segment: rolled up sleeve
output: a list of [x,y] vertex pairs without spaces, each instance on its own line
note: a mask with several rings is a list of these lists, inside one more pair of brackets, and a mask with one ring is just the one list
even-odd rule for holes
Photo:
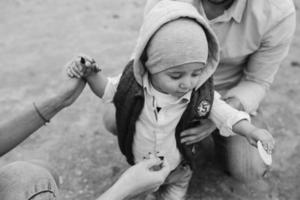
[[250,121],[250,117],[248,113],[241,111],[239,111],[235,109],[222,100],[220,94],[216,92],[215,91],[215,96],[212,107],[210,112],[209,119],[211,119],[219,130],[221,135],[224,136],[231,136],[236,134],[232,131],[232,129],[233,125],[242,120],[246,120]]
[[120,75],[113,77],[108,77],[108,81],[106,86],[105,89],[102,99],[104,103],[111,103],[113,100],[115,94],[117,90],[117,87],[121,77],[121,73]]
[[295,12],[289,15],[280,21],[276,22],[266,33],[263,38],[260,48],[253,54],[249,58],[247,65],[244,71],[244,75],[242,79],[238,85],[230,90],[228,92],[224,97],[235,97],[239,99],[244,107],[246,112],[251,113],[256,111],[260,103],[264,97],[268,89],[273,81],[276,74],[282,62],[287,55],[289,50],[290,44],[292,40],[294,34],[295,28]]

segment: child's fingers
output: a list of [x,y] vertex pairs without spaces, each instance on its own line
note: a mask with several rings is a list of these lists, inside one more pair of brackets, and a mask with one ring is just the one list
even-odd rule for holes
[[268,154],[272,154],[274,147],[273,143],[271,142],[262,142],[262,145],[264,149]]
[[81,63],[87,65],[87,61],[89,64],[89,65],[95,63],[96,62],[93,58],[89,56],[84,54],[81,54],[78,56],[81,61],[83,58],[84,62],[85,63]]
[[85,66],[86,64],[86,67],[90,68],[94,65],[91,64],[93,63],[91,62],[88,60],[87,60]]
[[97,64],[95,64],[94,71],[95,72],[100,72],[101,71],[101,67]]
[[148,153],[149,155],[149,159],[153,159],[157,157],[156,156],[150,152]]

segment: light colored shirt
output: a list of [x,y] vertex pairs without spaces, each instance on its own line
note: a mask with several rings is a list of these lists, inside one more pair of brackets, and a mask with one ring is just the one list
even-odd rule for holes
[[[175,169],[181,160],[181,156],[177,148],[175,136],[175,129],[179,121],[189,102],[190,102],[191,92],[187,93],[179,99],[175,97],[160,92],[153,88],[149,81],[147,74],[143,78],[143,83],[145,102],[141,113],[136,123],[136,133],[133,142],[133,154],[136,162],[138,162],[149,156],[149,152],[155,155],[164,157],[170,165],[171,169]],[[215,91],[215,96],[209,117],[220,131],[221,135],[226,136],[235,135],[232,131],[232,126],[239,121],[243,119],[250,120],[248,114],[234,109],[220,99],[220,95]],[[109,78],[103,97],[104,102],[108,103],[112,101],[116,91],[120,76]],[[158,112],[157,107],[161,107]]]
[[[295,30],[295,9],[292,0],[235,0],[232,6],[228,9],[220,16],[209,21],[210,25],[217,35],[221,48],[221,52],[220,63],[214,76],[215,85],[217,90],[225,97],[237,97],[241,102],[245,109],[249,113],[255,113],[260,103],[274,79],[275,76],[281,63],[286,56]],[[196,6],[201,15],[206,16],[202,6],[202,0],[183,0],[192,3]],[[145,9],[145,14],[149,11],[159,0],[148,0]]]
[[[208,21],[218,37],[221,49],[220,63],[214,75],[216,89],[219,90],[232,88],[226,94],[227,97],[237,97],[241,102],[247,112],[252,113],[256,111],[267,90],[273,81],[276,74],[281,63],[288,53],[290,44],[295,28],[295,12],[292,0],[235,0],[232,6],[220,16]],[[202,8],[201,1],[196,1],[199,3],[197,6],[200,13],[205,17],[205,13]]]

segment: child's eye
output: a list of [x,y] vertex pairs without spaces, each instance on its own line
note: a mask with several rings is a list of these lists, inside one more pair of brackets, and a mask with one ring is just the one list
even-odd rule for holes
[[181,78],[183,76],[181,74],[177,73],[172,73],[174,74],[169,74],[169,77],[172,79],[176,80]]
[[201,73],[196,73],[191,75],[193,76],[191,77],[196,77],[201,75]]

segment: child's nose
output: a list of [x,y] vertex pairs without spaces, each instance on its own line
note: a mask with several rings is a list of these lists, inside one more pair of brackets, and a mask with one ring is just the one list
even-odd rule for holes
[[191,80],[186,80],[182,82],[181,82],[179,86],[181,89],[186,89],[184,90],[191,89],[193,86],[193,84]]

